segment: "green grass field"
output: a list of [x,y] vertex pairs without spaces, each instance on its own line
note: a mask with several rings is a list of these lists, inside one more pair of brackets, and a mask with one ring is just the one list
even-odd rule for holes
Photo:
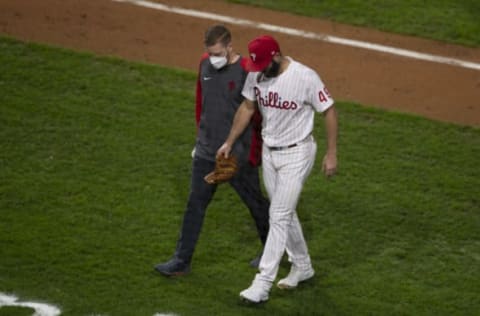
[[[317,274],[314,280],[291,292],[274,289],[267,304],[257,307],[243,306],[237,294],[248,285],[256,272],[247,265],[260,248],[248,212],[230,187],[222,185],[209,209],[190,275],[179,279],[166,279],[152,272],[153,266],[172,255],[189,188],[191,152],[195,136],[193,107],[195,78],[193,73],[24,43],[2,38],[0,48],[0,293],[15,294],[22,300],[46,302],[58,306],[65,315],[151,315],[170,312],[179,315],[476,315],[480,307],[480,213],[479,186],[480,129],[431,121],[418,117],[338,102],[340,125],[338,176],[331,181],[323,179],[318,165],[306,184],[298,209]],[[2,307],[0,315],[29,315],[32,311],[26,308]],[[315,132],[321,153],[324,146],[323,121],[318,116]],[[283,263],[279,275],[287,274],[288,265]]]
[[408,0],[404,1],[392,0],[370,0],[366,1],[352,0],[303,0],[299,1],[281,0],[227,0],[230,2],[261,6],[271,9],[290,12],[317,18],[327,19],[343,23],[374,28],[384,31],[411,35],[475,47],[480,47],[480,0]]

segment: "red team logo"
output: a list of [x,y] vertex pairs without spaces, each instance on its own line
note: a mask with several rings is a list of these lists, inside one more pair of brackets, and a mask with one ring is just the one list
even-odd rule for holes
[[228,82],[228,87],[229,91],[233,91],[235,89],[235,85],[236,86],[234,81],[233,80]]

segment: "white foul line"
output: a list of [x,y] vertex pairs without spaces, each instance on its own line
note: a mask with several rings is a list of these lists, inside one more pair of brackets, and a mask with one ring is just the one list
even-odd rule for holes
[[366,42],[344,38],[323,34],[305,31],[292,28],[258,22],[221,15],[212,13],[181,8],[143,0],[111,0],[117,2],[125,2],[154,9],[194,17],[213,20],[238,25],[251,27],[265,30],[280,33],[312,39],[318,40],[331,43],[365,49],[416,59],[445,64],[477,70],[480,70],[480,64],[463,60],[424,53]]
[[34,316],[57,316],[61,314],[60,309],[55,306],[44,303],[26,302],[19,302],[17,297],[13,295],[7,295],[0,292],[0,308],[3,306],[12,306],[25,307],[30,308],[35,310]]

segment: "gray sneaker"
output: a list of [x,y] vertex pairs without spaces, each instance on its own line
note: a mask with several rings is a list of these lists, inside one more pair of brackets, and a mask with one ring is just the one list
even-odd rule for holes
[[187,263],[178,258],[175,257],[164,263],[159,264],[154,267],[155,270],[165,276],[181,276],[189,273],[190,271],[190,265]]

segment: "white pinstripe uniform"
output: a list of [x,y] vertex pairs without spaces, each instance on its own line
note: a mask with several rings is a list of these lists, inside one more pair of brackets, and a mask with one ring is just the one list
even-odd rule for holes
[[297,203],[304,183],[311,171],[315,160],[317,145],[312,136],[315,112],[322,112],[328,109],[334,102],[318,74],[308,67],[288,57],[290,63],[286,70],[276,77],[262,79],[262,74],[258,72],[249,73],[242,93],[247,100],[256,101],[263,118],[262,137],[264,142],[263,149],[263,175],[266,189],[271,201],[269,213],[270,217],[270,229],[264,251],[255,280],[270,284],[275,280],[281,258],[286,250],[290,260],[293,264],[302,269],[311,268],[311,261],[296,210]]

